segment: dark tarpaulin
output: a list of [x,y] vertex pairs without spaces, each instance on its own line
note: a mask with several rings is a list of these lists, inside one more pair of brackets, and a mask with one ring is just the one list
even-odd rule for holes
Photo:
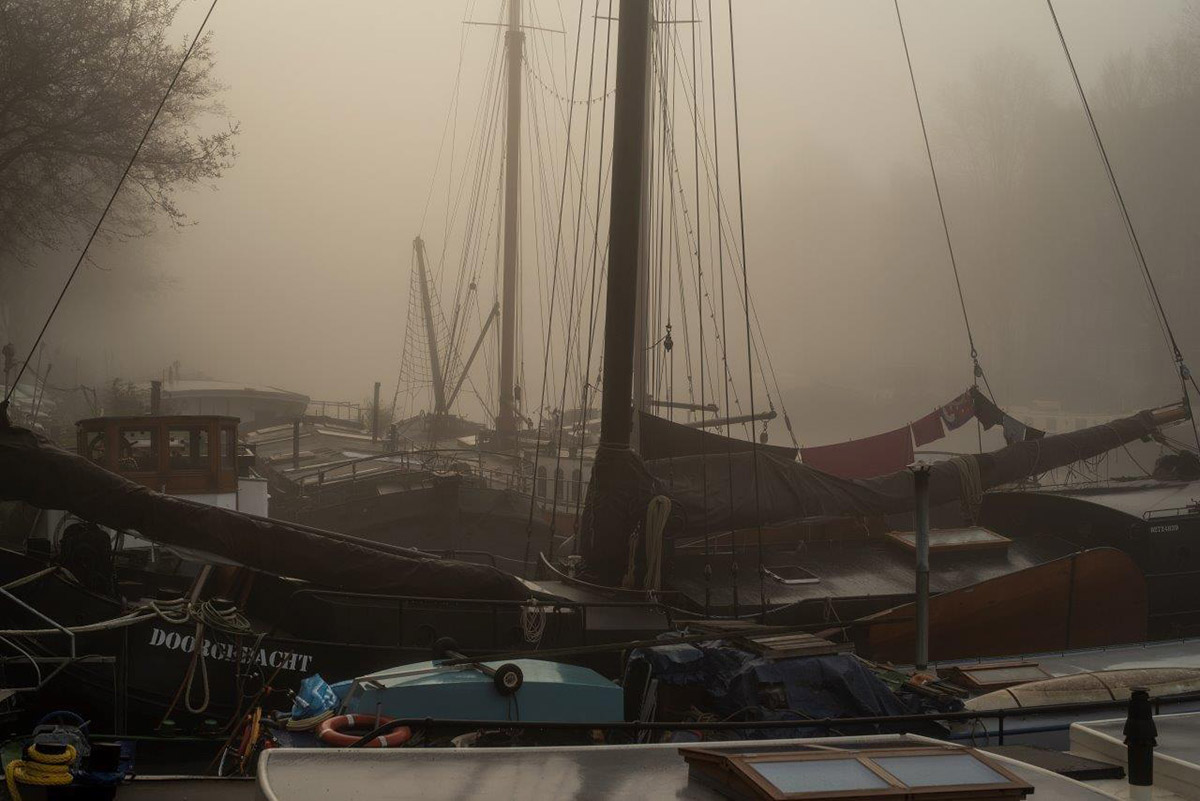
[[61,509],[109,528],[134,531],[155,543],[198,551],[260,571],[305,580],[330,588],[364,592],[421,596],[513,600],[528,599],[532,593],[521,581],[492,567],[424,557],[404,549],[198,503],[186,499],[157,493],[62,449],[28,430],[12,428],[0,419],[0,500],[17,500],[44,509]]
[[713,713],[720,719],[780,720],[796,718],[798,726],[794,733],[773,729],[762,732],[764,737],[809,736],[814,731],[803,726],[803,718],[874,717],[911,714],[923,711],[917,704],[907,705],[858,659],[847,653],[771,660],[719,641],[692,644],[670,644],[635,650],[630,655],[628,671],[635,671],[642,662],[648,667],[650,677],[665,685],[688,688],[704,693],[704,711]]
[[[762,452],[758,454],[759,493],[756,500],[751,452],[690,457],[649,463],[646,469],[659,480],[660,488],[684,514],[689,534],[738,529],[817,516],[877,516],[910,512],[913,508],[913,478],[907,469],[868,479],[842,479],[797,462],[790,462]],[[977,468],[982,491],[1095,456],[1149,435],[1156,427],[1150,412],[1143,413],[1069,433],[1020,442],[991,453],[965,455],[957,459],[932,464],[930,480],[931,503],[936,506],[964,498],[964,472]]]
[[724,454],[730,452],[745,452],[756,448],[761,451],[771,453],[783,459],[794,460],[798,449],[747,441],[680,424],[647,412],[639,412],[639,454],[646,461],[704,454]]

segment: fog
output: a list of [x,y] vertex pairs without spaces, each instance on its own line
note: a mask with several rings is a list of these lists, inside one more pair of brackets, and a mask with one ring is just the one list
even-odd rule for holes
[[[47,331],[47,355],[62,382],[153,378],[177,360],[186,373],[283,387],[323,399],[362,400],[379,380],[389,395],[396,384],[408,314],[412,239],[421,232],[434,254],[456,235],[447,229],[444,130],[461,50],[463,94],[456,124],[458,163],[464,164],[475,105],[495,42],[495,29],[462,22],[499,20],[499,1],[435,2],[264,0],[219,3],[210,23],[227,113],[241,124],[238,162],[215,186],[188,191],[181,203],[193,225],[98,247]],[[755,0],[734,5],[748,280],[786,405],[803,444],[818,444],[902,425],[961,392],[971,381],[971,360],[893,6],[878,0]],[[901,7],[967,307],[981,361],[1000,405],[1055,401],[1070,410],[1114,413],[1177,400],[1180,388],[1046,8],[1042,0],[906,0]],[[1200,369],[1200,274],[1193,268],[1200,189],[1200,5],[1164,0],[1057,0],[1056,8],[1135,226],[1182,350]],[[25,354],[77,254],[68,248],[38,257],[36,268],[5,264],[3,336]],[[578,4],[531,0],[529,22],[565,32],[528,34],[563,71],[573,55]],[[522,331],[527,391],[539,392],[545,322],[532,257],[525,252]],[[717,49],[723,194],[736,205],[726,52]],[[194,3],[177,20],[181,41],[199,24],[208,3]],[[483,415],[479,402],[464,395],[463,414]],[[691,4],[680,2],[675,17],[690,19]],[[486,362],[472,373],[482,391]],[[587,45],[593,3],[584,12]],[[771,441],[785,439],[776,421]],[[724,26],[724,3],[713,9]]]

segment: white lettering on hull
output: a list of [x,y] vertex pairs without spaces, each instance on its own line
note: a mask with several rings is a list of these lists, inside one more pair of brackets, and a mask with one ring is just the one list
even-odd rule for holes
[[[303,673],[307,672],[313,658],[311,655],[281,650],[256,649],[251,646],[236,647],[230,643],[218,643],[205,638],[202,645],[202,656],[207,659],[222,661],[237,662]],[[181,635],[177,632],[171,632],[155,627],[150,634],[149,646],[181,651],[185,653],[192,653],[197,645],[194,635]]]

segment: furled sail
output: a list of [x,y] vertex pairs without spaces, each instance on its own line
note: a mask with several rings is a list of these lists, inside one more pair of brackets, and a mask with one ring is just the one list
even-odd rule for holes
[[[698,456],[672,460],[669,466],[661,461],[647,463],[646,467],[657,483],[656,491],[668,495],[687,521],[688,534],[745,528],[815,516],[873,516],[904,513],[913,509],[913,479],[907,469],[868,479],[840,478],[810,467],[759,450],[756,472],[752,452]],[[930,500],[936,506],[1093,457],[1150,435],[1159,426],[1187,418],[1188,410],[1180,404],[1068,433],[1021,441],[990,453],[963,455],[931,465]],[[756,497],[754,476],[757,471],[759,483]]]
[[148,540],[205,554],[263,572],[310,581],[326,587],[367,592],[422,596],[512,600],[526,600],[532,593],[519,579],[491,567],[428,557],[414,551],[208,505],[157,493],[63,449],[27,430],[12,427],[0,419],[0,500],[18,500],[43,509],[60,509],[109,528],[134,531]]
[[795,460],[797,448],[750,442],[683,425],[650,413],[643,411],[639,413],[638,439],[639,453],[644,460],[670,459],[703,454],[721,454],[746,452],[756,448],[786,460]]

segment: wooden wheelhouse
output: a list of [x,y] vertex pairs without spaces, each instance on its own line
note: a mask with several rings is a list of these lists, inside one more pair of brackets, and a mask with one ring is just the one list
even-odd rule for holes
[[238,418],[225,416],[165,416],[94,417],[77,423],[77,452],[91,461],[142,485],[161,492],[178,495],[237,492],[238,486],[237,457],[237,434]]

